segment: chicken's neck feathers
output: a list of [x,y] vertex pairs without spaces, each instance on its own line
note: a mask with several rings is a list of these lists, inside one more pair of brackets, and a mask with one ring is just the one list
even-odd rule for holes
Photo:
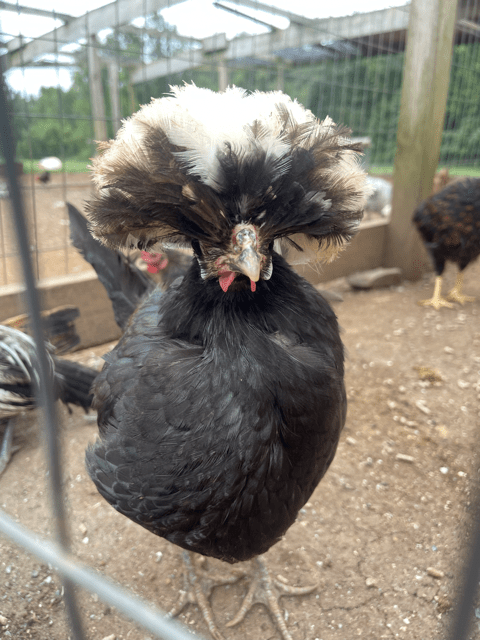
[[254,334],[286,335],[297,341],[314,341],[319,333],[330,332],[330,326],[337,327],[335,315],[328,304],[306,280],[293,271],[282,257],[274,253],[272,278],[268,281],[260,280],[254,293],[246,285],[245,290],[222,292],[217,279],[202,280],[198,263],[194,260],[191,267],[180,284],[164,298],[161,309],[161,325],[167,336],[207,347],[236,344],[240,346]]

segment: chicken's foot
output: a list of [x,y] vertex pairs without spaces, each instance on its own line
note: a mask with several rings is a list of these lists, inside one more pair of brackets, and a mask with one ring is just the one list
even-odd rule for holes
[[184,578],[184,589],[180,592],[180,596],[177,602],[168,614],[168,617],[177,617],[188,604],[194,604],[198,606],[201,612],[211,634],[215,640],[225,640],[218,629],[215,622],[212,609],[209,600],[214,587],[234,583],[244,576],[244,572],[239,572],[228,575],[220,575],[211,573],[195,567],[194,558],[192,553],[186,551],[182,553],[185,565]]
[[442,307],[448,307],[453,309],[454,305],[447,301],[441,294],[442,276],[437,276],[435,282],[434,292],[432,298],[425,300],[419,301],[418,304],[425,306],[431,306],[438,310]]
[[463,305],[466,302],[472,302],[476,299],[474,297],[465,295],[462,293],[463,281],[463,272],[459,270],[457,277],[455,285],[447,295],[447,299],[452,301],[457,302]]
[[3,473],[5,469],[9,462],[12,455],[19,447],[12,447],[13,440],[13,436],[14,428],[15,424],[13,419],[10,419],[7,423],[2,441],[0,448],[0,475]]
[[271,577],[264,561],[260,558],[256,558],[254,561],[257,565],[256,574],[251,584],[240,609],[233,619],[228,622],[226,626],[231,627],[241,622],[254,604],[261,604],[265,605],[272,615],[281,634],[283,640],[294,640],[289,632],[285,623],[284,615],[279,605],[279,598],[284,595],[297,596],[309,594],[316,589],[317,584],[304,587],[294,587],[283,583]]

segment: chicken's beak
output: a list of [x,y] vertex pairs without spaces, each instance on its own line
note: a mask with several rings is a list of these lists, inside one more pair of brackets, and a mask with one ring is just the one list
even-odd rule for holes
[[257,252],[252,245],[248,245],[238,256],[238,257],[232,260],[232,264],[242,273],[248,277],[251,281],[256,282],[259,280],[260,276],[262,257]]

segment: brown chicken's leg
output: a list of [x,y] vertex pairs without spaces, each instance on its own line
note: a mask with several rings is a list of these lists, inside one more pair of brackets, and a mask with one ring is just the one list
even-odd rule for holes
[[184,579],[185,587],[181,592],[178,601],[168,614],[168,617],[177,617],[188,604],[196,604],[200,610],[211,634],[215,640],[224,640],[224,638],[218,629],[215,622],[212,609],[209,600],[214,587],[234,583],[245,575],[242,571],[226,576],[222,576],[204,571],[195,567],[194,558],[194,554],[186,551],[182,553],[185,565]]
[[309,594],[316,589],[317,584],[304,587],[295,587],[284,584],[276,579],[272,579],[264,561],[260,558],[256,558],[254,562],[257,566],[255,572],[255,576],[244,599],[242,606],[234,618],[226,624],[227,627],[231,627],[241,622],[253,605],[258,603],[265,605],[271,614],[281,634],[283,640],[293,640],[286,626],[283,613],[279,605],[279,598],[283,595],[297,596]]
[[442,280],[442,276],[437,276],[435,282],[434,292],[432,298],[425,300],[419,301],[418,304],[425,306],[431,306],[438,310],[442,307],[447,307],[452,308],[455,306],[449,302],[444,298],[442,297],[441,292]]
[[447,299],[456,302],[458,302],[463,305],[466,302],[472,302],[476,299],[471,296],[467,296],[462,293],[463,279],[463,272],[459,270],[457,277],[455,285],[447,295]]

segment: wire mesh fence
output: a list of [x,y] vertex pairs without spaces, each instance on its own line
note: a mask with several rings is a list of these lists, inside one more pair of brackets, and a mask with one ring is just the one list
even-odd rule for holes
[[[177,2],[160,0],[131,3],[119,0],[78,16],[3,3],[0,38],[9,91],[9,102],[16,140],[16,155],[25,174],[20,176],[28,218],[32,228],[32,256],[36,276],[42,279],[89,269],[69,245],[64,203],[67,199],[80,208],[92,189],[86,167],[95,150],[95,141],[112,137],[122,121],[143,104],[167,92],[170,85],[186,81],[217,90],[232,84],[251,90],[283,90],[323,118],[328,113],[336,122],[349,124],[355,136],[366,141],[366,157],[371,173],[391,174],[395,150],[405,44],[409,13],[406,5],[342,17],[314,19],[252,1],[229,4],[216,3],[218,34],[207,33],[214,27],[205,27],[198,37],[184,36],[186,14],[204,10],[191,0],[186,11]],[[478,166],[478,110],[479,0],[462,0],[459,5],[448,105],[441,159],[445,165],[475,171]],[[0,186],[0,286],[19,283],[19,265],[10,240],[12,231],[8,220],[5,188]],[[63,171],[47,175],[48,183],[37,180],[43,172],[38,162],[49,155],[61,158]],[[45,20],[44,32],[38,35],[37,21]],[[229,21],[232,14],[238,22],[232,27]],[[235,30],[246,30],[234,37]]]
[[[199,38],[180,36],[178,27],[160,14],[165,2],[128,3],[119,1],[78,17],[47,11],[43,17],[55,20],[56,28],[38,37],[1,30],[8,81],[13,70],[21,72],[26,90],[14,90],[10,83],[6,113],[11,117],[17,156],[24,167],[14,177],[13,156],[4,158],[9,187],[0,184],[0,286],[26,281],[31,297],[30,312],[39,327],[39,304],[35,298],[33,277],[44,278],[82,271],[84,264],[70,246],[64,204],[67,200],[81,207],[92,186],[84,167],[95,152],[95,141],[113,137],[122,120],[147,101],[168,91],[169,85],[190,82],[219,91],[231,83],[252,90],[283,90],[320,116],[329,115],[336,121],[348,124],[356,137],[366,140],[367,161],[372,173],[388,173],[393,165],[409,5],[358,16],[313,20],[284,11],[259,13],[260,2],[243,2],[223,9],[243,16],[249,5],[256,11],[249,20],[262,27],[259,34],[245,34],[229,39],[223,34]],[[41,404],[46,408],[52,475],[52,504],[56,505],[58,546],[38,539],[0,512],[0,531],[32,553],[55,566],[65,580],[67,609],[72,621],[72,636],[81,640],[84,636],[72,584],[95,591],[105,600],[160,637],[178,640],[193,637],[187,630],[164,619],[161,613],[78,564],[68,554],[68,542],[62,523],[66,517],[58,507],[62,502],[58,451],[55,447],[56,419],[51,397],[44,397]],[[460,2],[441,159],[445,165],[475,168],[480,164],[479,140],[478,59],[480,48],[480,0]],[[468,636],[467,616],[478,580],[480,541],[475,539],[463,596],[451,638],[459,640]],[[53,69],[57,75],[57,84],[33,96],[28,94],[28,71],[33,67],[38,70]],[[51,174],[48,183],[38,183],[41,157],[58,156],[64,165],[60,172]],[[10,218],[22,218],[22,200],[14,194],[16,183],[24,202],[30,238],[18,252],[15,239],[22,243],[22,230],[15,230]],[[32,10],[16,6],[19,17],[32,16]],[[72,76],[65,82],[60,71],[71,68]],[[29,253],[32,258],[32,274],[25,258]]]

